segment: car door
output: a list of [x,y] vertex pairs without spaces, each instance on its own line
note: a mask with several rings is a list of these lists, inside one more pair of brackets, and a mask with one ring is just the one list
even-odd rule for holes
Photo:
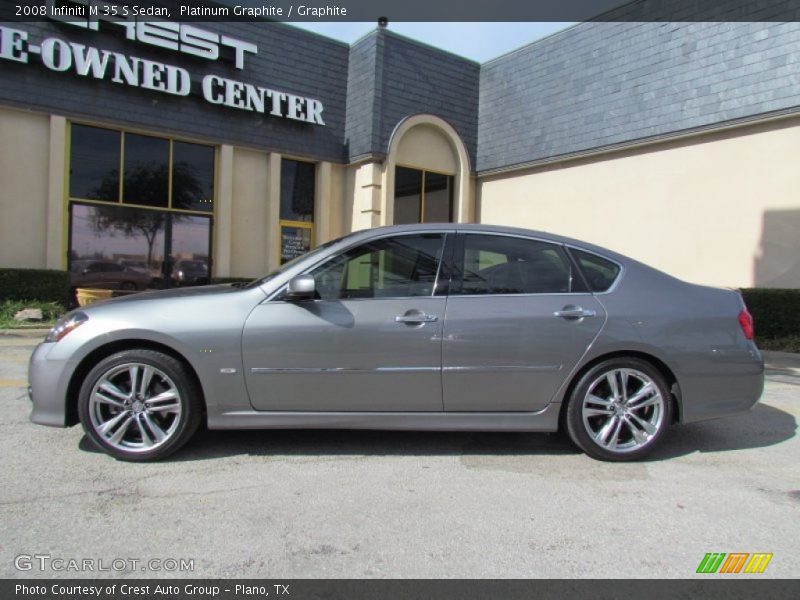
[[455,247],[456,277],[451,285],[443,335],[443,394],[445,411],[527,412],[540,410],[546,406],[599,332],[605,320],[605,311],[592,294],[584,292],[582,282],[564,248],[559,244],[522,237],[492,234],[460,233]]
[[242,347],[246,381],[252,405],[258,411],[358,411],[371,412],[442,411],[441,366],[441,336],[446,297],[436,293],[446,234],[434,232],[390,236],[367,241],[332,258],[309,272],[315,279],[317,299],[294,301],[283,294],[262,303],[251,313],[244,326]]

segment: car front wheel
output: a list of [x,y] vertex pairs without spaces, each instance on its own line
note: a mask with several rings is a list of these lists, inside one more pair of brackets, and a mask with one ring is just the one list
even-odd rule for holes
[[117,353],[100,361],[84,380],[79,397],[79,416],[85,432],[100,449],[117,458],[130,461],[144,461],[161,459],[175,451],[189,440],[200,424],[202,409],[200,391],[196,382],[183,363],[169,355],[148,349],[135,349]]
[[606,360],[593,367],[580,378],[569,399],[566,411],[566,427],[572,441],[592,458],[609,461],[639,460],[648,454],[660,443],[672,421],[672,401],[668,386],[663,376],[652,364],[633,356]]

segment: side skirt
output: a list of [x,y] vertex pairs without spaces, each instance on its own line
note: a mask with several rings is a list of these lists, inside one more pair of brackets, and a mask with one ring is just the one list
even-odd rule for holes
[[388,412],[291,412],[245,411],[228,412],[208,415],[208,429],[346,429],[456,431],[506,431],[553,432],[558,430],[561,403],[551,403],[541,411],[528,413],[468,413],[424,412],[410,413]]

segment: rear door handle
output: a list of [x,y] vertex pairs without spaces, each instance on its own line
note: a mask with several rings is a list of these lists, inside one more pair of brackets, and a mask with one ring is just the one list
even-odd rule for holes
[[434,315],[430,315],[423,313],[414,313],[410,314],[399,315],[395,316],[395,322],[400,323],[425,323],[434,322],[438,321],[438,316]]
[[577,319],[587,317],[592,317],[596,316],[596,311],[592,310],[585,310],[580,307],[570,306],[566,306],[561,310],[553,312],[554,316],[569,319]]

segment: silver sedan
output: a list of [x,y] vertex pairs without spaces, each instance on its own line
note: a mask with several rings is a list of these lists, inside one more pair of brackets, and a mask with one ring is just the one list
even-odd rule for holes
[[632,460],[644,457],[662,441],[671,425],[720,417],[748,410],[758,401],[763,387],[763,360],[753,341],[753,322],[738,291],[689,284],[613,252],[567,238],[526,230],[476,225],[432,224],[367,230],[330,242],[249,284],[149,292],[102,302],[71,313],[60,320],[31,356],[29,374],[34,423],[62,427],[81,423],[90,439],[105,452],[120,459],[142,461],[163,458],[185,444],[203,421],[210,429],[299,428],[461,430],[551,432],[562,428],[585,453],[602,460]]

